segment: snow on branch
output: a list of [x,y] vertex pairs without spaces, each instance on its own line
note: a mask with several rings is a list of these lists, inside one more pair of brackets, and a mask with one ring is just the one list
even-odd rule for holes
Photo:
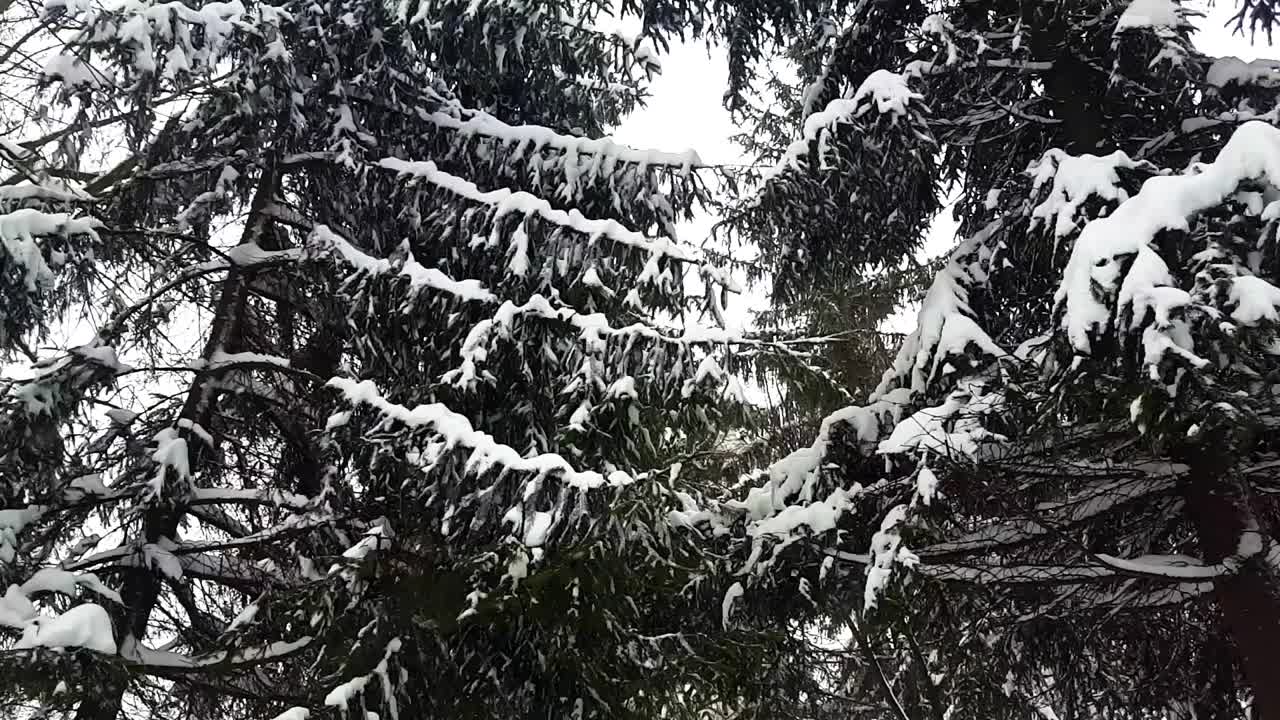
[[1165,32],[1191,26],[1186,17],[1187,11],[1183,9],[1180,0],[1131,0],[1118,20],[1115,29],[1117,33],[1130,29],[1141,28],[1149,28]]
[[[1076,241],[1054,300],[1061,312],[1060,326],[1079,355],[1088,355],[1092,345],[1090,335],[1106,328],[1114,311],[1096,291],[1117,292],[1117,310],[1135,304],[1135,322],[1140,321],[1149,307],[1165,319],[1174,306],[1190,303],[1184,292],[1175,288],[1168,267],[1150,243],[1163,230],[1189,230],[1188,219],[1225,201],[1235,193],[1242,182],[1252,180],[1280,181],[1280,129],[1259,121],[1239,126],[1213,163],[1198,166],[1194,175],[1155,176],[1145,181],[1140,192],[1109,215],[1089,222]],[[1150,366],[1171,350],[1203,365],[1192,353],[1192,340],[1183,323],[1156,323],[1143,335]],[[1128,273],[1122,275],[1121,268],[1128,257],[1136,257]],[[1263,301],[1270,303],[1280,297],[1267,292]],[[1273,287],[1257,278],[1251,283]]]
[[395,697],[395,689],[390,678],[389,669],[389,662],[402,648],[402,641],[397,637],[387,643],[382,657],[371,673],[355,677],[333,688],[325,697],[324,704],[345,711],[352,701],[363,694],[369,682],[376,676],[379,680],[382,691],[382,697],[388,708],[389,714],[394,720],[398,719],[398,708]]
[[83,48],[110,41],[133,53],[125,68],[133,75],[157,75],[171,80],[181,74],[210,72],[233,47],[232,39],[238,32],[262,36],[265,26],[279,26],[293,18],[286,10],[264,3],[257,3],[251,13],[240,0],[206,2],[196,6],[176,1],[156,3],[139,0],[128,0],[103,12],[91,8],[89,3],[76,3],[75,14],[83,17],[86,26],[68,42],[64,51],[51,57],[43,72],[44,77],[58,81],[68,88],[97,87],[113,83],[110,76],[85,63]]
[[826,138],[841,125],[846,125],[863,116],[874,108],[879,115],[886,115],[893,121],[908,114],[911,102],[922,100],[924,96],[910,89],[907,76],[884,69],[878,69],[869,75],[852,95],[831,100],[823,110],[810,114],[805,118],[802,137],[791,144],[773,168],[765,172],[765,179],[769,180],[788,169],[801,170],[800,159],[808,154],[810,142],[819,141],[819,158],[826,156]]
[[[1151,555],[1128,559],[1102,554],[1089,555],[1093,564],[998,564],[982,562],[966,563],[929,562],[921,560],[912,553],[911,568],[916,574],[938,580],[971,583],[1032,584],[1070,584],[1129,578],[1183,582],[1191,580],[1205,581],[1235,573],[1239,568],[1239,560],[1207,566],[1197,559],[1178,555]],[[871,555],[831,550],[828,554],[843,562],[874,567]]]
[[836,488],[823,499],[815,499],[815,491],[827,452],[837,430],[845,433],[844,439],[855,444],[874,443],[885,427],[896,424],[907,406],[907,391],[899,390],[866,406],[854,406],[837,411],[824,419],[818,436],[810,447],[799,449],[769,466],[765,483],[750,489],[744,499],[727,501],[712,509],[700,508],[692,497],[677,492],[683,509],[668,512],[667,520],[672,527],[699,528],[706,525],[714,535],[729,533],[739,517],[745,519],[745,533],[751,544],[751,552],[738,574],[747,574],[762,567],[760,559],[767,546],[772,546],[774,555],[808,535],[831,531],[864,491],[856,482],[851,488]]
[[53,617],[31,617],[24,626],[22,637],[13,647],[18,650],[40,647],[55,648],[82,648],[113,656],[118,651],[113,635],[110,617],[105,608],[94,603],[85,603],[71,608],[65,612]]
[[[579,331],[582,341],[590,348],[603,350],[605,337],[640,338],[674,346],[721,345],[767,348],[786,353],[792,352],[788,346],[821,342],[823,338],[805,338],[783,341],[769,341],[750,338],[741,333],[715,327],[688,325],[678,334],[665,332],[640,322],[620,327],[613,327],[604,313],[583,313],[572,307],[557,307],[540,293],[535,293],[525,302],[518,305],[509,300],[502,304],[492,318],[479,321],[467,335],[459,352],[463,364],[443,376],[445,381],[464,385],[476,380],[478,364],[489,356],[489,344],[497,334],[509,331],[517,317],[525,316],[567,323]],[[712,356],[703,359],[698,376],[724,376]]]
[[412,294],[424,288],[428,288],[452,295],[461,301],[492,302],[497,298],[476,279],[456,280],[439,270],[423,266],[405,249],[405,260],[397,268],[389,259],[373,257],[363,252],[325,225],[316,225],[307,243],[313,251],[320,250],[332,253],[359,272],[375,275],[393,273],[408,279]]
[[981,423],[981,418],[998,413],[1004,406],[1004,394],[998,390],[988,390],[981,382],[961,382],[956,390],[952,391],[940,405],[921,409],[895,426],[890,436],[878,445],[877,452],[881,454],[909,453],[924,450],[946,457],[957,454],[977,459],[984,442],[1006,440],[1003,436],[988,431]]
[[[560,134],[549,128],[536,125],[512,126],[483,111],[470,110],[466,120],[439,111],[426,115],[427,120],[440,127],[456,131],[465,136],[479,136],[496,140],[507,145],[515,145],[514,159],[518,159],[528,153],[532,154],[548,148],[560,151],[565,154],[565,174],[571,188],[584,171],[588,178],[598,175],[609,175],[617,163],[637,164],[642,169],[652,166],[663,166],[677,168],[686,176],[694,169],[704,166],[697,152],[691,149],[681,153],[634,148],[615,142],[611,137],[591,138]],[[581,156],[589,156],[584,160],[580,160]]]
[[119,594],[102,583],[97,576],[91,573],[74,573],[55,567],[43,567],[18,587],[20,591],[28,596],[42,592],[55,592],[74,599],[77,595],[77,588],[82,587],[118,604],[123,602]]
[[305,514],[291,514],[275,525],[243,537],[224,540],[188,541],[176,543],[166,538],[157,543],[129,543],[71,562],[64,563],[63,568],[70,571],[80,571],[92,568],[117,568],[154,566],[179,578],[187,565],[209,565],[208,553],[257,546],[282,538],[306,533],[331,523],[332,518],[323,512],[309,512]]
[[38,521],[46,515],[50,510],[49,506],[41,505],[32,505],[21,508],[0,509],[0,563],[6,564],[14,562],[19,546],[18,537],[27,526]]
[[277,489],[267,488],[255,489],[207,488],[193,488],[186,502],[190,506],[229,504],[254,505],[268,505],[302,511],[310,508],[311,502],[306,496]]
[[168,674],[197,671],[213,666],[249,667],[277,662],[310,646],[314,639],[310,636],[302,636],[295,640],[273,642],[266,645],[242,648],[231,652],[217,651],[199,655],[189,655],[166,650],[154,649],[138,646],[132,656],[126,659],[139,669],[152,674]]
[[1268,88],[1280,86],[1280,61],[1268,59],[1258,59],[1246,62],[1232,55],[1215,59],[1206,72],[1205,82],[1213,87],[1224,88],[1233,84],[1240,86],[1254,86]]
[[547,201],[525,192],[514,192],[505,188],[483,192],[473,183],[437,169],[435,163],[430,161],[407,161],[396,158],[384,158],[377,163],[380,167],[420,179],[468,200],[496,207],[497,218],[513,212],[539,216],[549,222],[587,235],[593,238],[605,237],[614,242],[646,251],[658,257],[665,256],[677,261],[698,262],[698,258],[668,237],[653,239],[626,228],[615,220],[588,219],[575,209],[567,211],[556,209]]
[[1118,150],[1106,156],[1088,154],[1073,156],[1060,149],[1047,150],[1040,159],[1032,163],[1026,173],[1032,177],[1031,197],[1037,197],[1046,183],[1052,180],[1048,197],[1032,210],[1033,224],[1051,222],[1056,238],[1062,238],[1072,233],[1077,227],[1077,213],[1086,200],[1092,197],[1122,202],[1128,199],[1128,194],[1121,186],[1117,169],[1123,168],[1132,169],[1144,164],[1134,161],[1122,151]]
[[0,186],[0,204],[19,205],[25,201],[34,200],[65,203],[84,202],[92,202],[97,199],[67,182],[56,183],[62,187],[51,187],[55,182],[52,178],[39,183],[25,182],[12,185]]
[[913,395],[924,391],[949,356],[963,354],[971,343],[994,358],[1008,355],[973,320],[969,304],[968,287],[986,281],[989,275],[989,266],[995,255],[992,241],[1003,226],[1003,220],[997,219],[960,244],[951,254],[945,267],[938,272],[918,312],[915,330],[906,338],[892,364],[871,396],[873,401],[897,387],[907,387]]
[[526,457],[510,446],[499,443],[491,436],[481,431],[473,429],[469,420],[440,403],[420,405],[411,409],[388,401],[381,395],[372,381],[356,381],[345,378],[333,378],[328,385],[339,390],[350,403],[368,405],[383,415],[411,427],[426,427],[440,435],[448,447],[464,447],[472,451],[466,467],[468,471],[481,473],[497,465],[512,471],[533,473],[539,477],[554,474],[570,486],[584,491],[606,486],[618,486],[630,484],[633,478],[625,472],[613,471],[607,476],[595,471],[578,471],[559,454],[547,453]]
[[[968,354],[973,348],[996,359],[1007,355],[974,321],[968,302],[968,286],[986,281],[996,246],[993,238],[1003,225],[998,219],[960,245],[937,276],[920,312],[917,330],[909,337],[867,406],[847,408],[825,419],[814,445],[797,451],[770,466],[768,483],[750,490],[744,501],[725,502],[718,513],[701,509],[689,498],[682,509],[668,514],[672,526],[696,527],[707,523],[714,532],[729,532],[734,516],[746,514],[746,535],[751,543],[751,552],[740,574],[756,569],[766,546],[772,545],[775,554],[803,537],[831,530],[865,490],[859,484],[835,488],[824,500],[815,497],[834,430],[842,428],[844,441],[864,454],[959,454],[976,457],[986,443],[1005,439],[983,427],[982,419],[1003,409],[1004,394],[977,377],[965,377],[939,406],[920,409],[903,420],[915,399],[940,372],[951,372],[949,357]],[[915,507],[914,499],[911,506],[901,505],[887,513],[873,539],[864,606],[872,608],[890,580],[894,565],[914,566],[919,558],[903,544],[898,531]],[[921,502],[927,505],[936,491],[937,477],[921,464],[914,486]]]
[[0,600],[0,626],[21,630],[21,638],[12,646],[12,650],[25,650],[39,647],[56,648],[82,648],[114,656],[117,650],[113,635],[110,616],[102,606],[94,603],[85,603],[74,606],[65,612],[52,617],[40,615],[28,595],[45,592],[59,592],[75,598],[77,586],[83,586],[115,602],[120,602],[120,596],[101,584],[95,576],[88,574],[79,575],[55,568],[43,568],[22,585],[11,584]]
[[823,110],[809,115],[805,120],[803,128],[803,139],[816,141],[824,131],[831,132],[840,124],[846,124],[874,109],[880,114],[888,114],[894,119],[907,114],[910,103],[914,100],[923,100],[923,95],[909,89],[907,76],[880,68],[869,75],[851,96],[833,99]]
[[281,572],[278,568],[270,568],[234,555],[208,552],[177,555],[183,577],[202,580],[241,590],[297,585],[301,582],[297,576]]
[[24,268],[23,276],[29,293],[47,287],[53,282],[53,272],[44,257],[36,238],[45,235],[86,235],[95,241],[99,239],[96,231],[101,224],[91,218],[75,218],[66,213],[47,213],[31,208],[24,208],[0,215],[0,247],[18,267]]

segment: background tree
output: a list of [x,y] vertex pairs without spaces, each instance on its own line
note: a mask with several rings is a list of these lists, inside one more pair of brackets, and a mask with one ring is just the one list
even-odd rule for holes
[[[1275,411],[1269,378],[1276,278],[1267,258],[1274,233],[1274,63],[1205,58],[1191,46],[1189,11],[1175,2],[955,2],[882,40],[904,50],[877,72],[839,62],[826,75],[802,74],[801,85],[832,84],[839,94],[806,118],[762,195],[779,201],[749,203],[757,235],[773,235],[797,278],[820,277],[835,257],[868,267],[894,264],[920,235],[857,227],[788,245],[801,214],[814,208],[823,218],[865,214],[919,227],[937,207],[927,179],[957,181],[962,241],[937,274],[922,304],[917,326],[868,403],[831,414],[813,443],[772,466],[764,484],[680,519],[734,550],[728,569],[750,579],[732,591],[742,625],[762,624],[780,596],[801,594],[816,615],[849,622],[847,638],[864,652],[850,657],[831,694],[846,712],[916,716],[1137,716],[1165,712],[1202,717],[1280,717],[1275,680],[1275,509],[1270,499],[1272,448],[1263,431]],[[1236,19],[1269,28],[1269,4],[1248,3]],[[854,8],[850,22],[880,30],[871,2]],[[873,176],[854,198],[834,187],[859,173]],[[882,160],[878,167],[859,160],[870,146]]]
[[388,717],[617,716],[685,713],[767,688],[751,685],[785,632],[723,638],[718,586],[700,581],[707,563],[687,537],[670,533],[666,512],[679,502],[680,460],[716,446],[737,392],[730,370],[756,355],[793,352],[787,343],[735,338],[713,324],[734,281],[673,235],[674,224],[707,198],[698,157],[634,150],[597,136],[634,107],[659,62],[651,43],[597,30],[602,3],[339,2],[329,3],[15,3],[5,6],[4,89],[23,100],[7,121],[0,222],[4,352],[28,355],[35,369],[8,378],[0,415],[0,561],[3,699],[7,712],[85,717],[279,717],[375,712]]

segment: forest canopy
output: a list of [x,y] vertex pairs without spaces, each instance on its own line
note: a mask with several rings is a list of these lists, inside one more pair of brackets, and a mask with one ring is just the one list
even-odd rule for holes
[[[1280,61],[1207,56],[1194,43],[1200,12],[1179,0],[742,0],[274,0],[0,0],[0,712],[12,718],[155,719],[464,718],[1132,718],[1280,720],[1280,404]],[[646,101],[671,46],[688,41],[722,47],[729,58],[724,99],[751,162],[717,166],[696,154],[627,147],[609,135]],[[1268,51],[1276,4],[1240,0],[1230,27]],[[952,214],[959,236],[944,257],[921,263],[921,244],[941,211]],[[909,335],[887,332],[884,320],[902,306],[917,307]],[[754,293],[768,304],[744,329],[730,311]],[[711,212],[718,218],[710,237],[690,237],[682,224]]]

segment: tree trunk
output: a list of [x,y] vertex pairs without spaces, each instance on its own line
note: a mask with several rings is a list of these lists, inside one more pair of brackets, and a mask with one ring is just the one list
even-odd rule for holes
[[1043,74],[1044,94],[1051,101],[1052,116],[1061,121],[1058,141],[1070,154],[1099,153],[1104,142],[1105,119],[1102,109],[1106,88],[1105,81],[1076,54],[1084,48],[1073,47],[1074,38],[1069,36],[1074,26],[1061,4],[1052,3],[1030,3],[1025,6],[1023,21],[1029,36],[1029,44],[1034,60],[1053,62],[1052,68]]
[[[1215,595],[1220,609],[1223,626],[1235,647],[1239,665],[1254,697],[1252,717],[1256,720],[1280,720],[1280,581],[1275,570],[1267,564],[1264,552],[1249,558],[1238,572],[1215,580]],[[1202,445],[1189,453],[1190,473],[1184,490],[1185,510],[1197,534],[1205,563],[1216,563],[1237,554],[1242,532],[1256,526],[1246,491],[1238,479],[1229,473],[1231,459]]]
[[[157,570],[145,566],[129,568],[124,574],[121,595],[123,605],[113,619],[117,633],[121,638],[120,649],[123,656],[144,639],[150,616],[160,596],[162,579]],[[240,331],[248,291],[246,274],[232,266],[223,280],[209,335],[201,357],[207,361],[218,351],[227,349]],[[270,221],[263,212],[273,200],[278,186],[278,178],[274,165],[268,165],[256,188],[240,244],[256,243]],[[202,371],[194,378],[179,416],[208,430],[216,406],[216,394],[209,386],[210,374]],[[143,512],[142,537],[146,543],[157,543],[164,537],[175,541],[186,508],[161,505]],[[124,696],[128,691],[129,679],[126,673],[101,691],[100,702],[92,705],[84,703],[77,709],[76,720],[117,720],[121,714]],[[188,438],[188,460],[193,478],[207,457],[209,449],[188,430],[181,430]]]

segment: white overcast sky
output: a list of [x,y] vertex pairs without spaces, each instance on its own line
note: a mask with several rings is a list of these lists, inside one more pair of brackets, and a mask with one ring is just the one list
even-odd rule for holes
[[[702,42],[672,45],[671,53],[662,58],[663,72],[651,85],[651,96],[646,106],[631,115],[614,133],[615,140],[636,147],[680,152],[693,147],[707,163],[733,163],[746,161],[740,150],[730,139],[737,130],[721,104],[728,72],[726,55],[719,47],[708,50]],[[1205,0],[1188,0],[1183,6],[1207,14],[1195,20],[1200,28],[1195,37],[1197,47],[1210,56],[1235,56],[1245,60],[1280,56],[1280,48],[1267,47],[1263,38],[1255,45],[1224,27],[1234,11],[1236,0],[1219,0],[1212,6]],[[954,242],[955,225],[946,209],[934,224],[922,252],[923,256],[934,257],[948,250]],[[698,244],[702,242],[715,219],[709,216],[681,227],[682,240]],[[749,292],[747,298],[739,299],[729,307],[731,321],[744,318],[746,309],[763,309],[764,295],[758,292]],[[914,312],[905,308],[890,323],[895,330],[910,331],[914,326]]]

